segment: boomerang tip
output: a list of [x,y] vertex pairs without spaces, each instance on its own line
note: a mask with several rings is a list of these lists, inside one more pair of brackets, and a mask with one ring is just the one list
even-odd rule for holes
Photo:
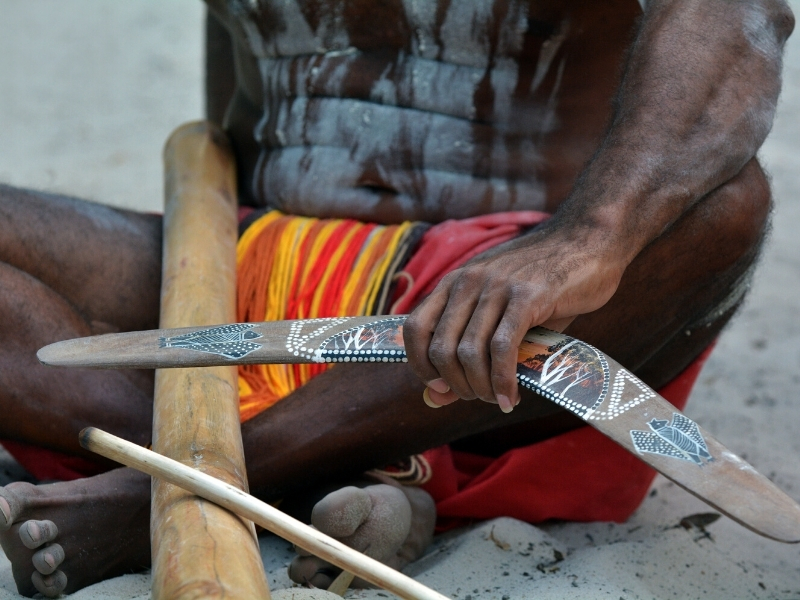
[[62,354],[58,345],[62,342],[58,342],[43,347],[38,350],[36,356],[40,363],[49,366],[58,366]]
[[800,543],[800,508],[795,515],[787,519],[785,515],[781,520],[782,521],[777,528],[773,524],[765,525],[734,519],[748,529],[760,535],[778,542],[789,544],[796,544]]
[[765,537],[781,543],[794,544],[800,543],[800,504],[742,459],[725,449],[714,464],[727,468],[713,476],[715,492],[710,494],[708,490],[700,491],[691,487],[686,481],[680,482],[666,474],[667,477],[717,510],[751,531]]
[[775,540],[783,543],[792,544],[796,544],[800,543],[800,505],[790,499],[792,504],[783,510],[780,515],[774,515],[774,523],[772,527],[762,532],[757,529],[755,531]]
[[[65,340],[45,346],[38,350],[36,355],[41,364],[48,366],[79,366],[86,361],[85,352],[78,353],[77,340]],[[83,353],[83,360],[79,359]]]

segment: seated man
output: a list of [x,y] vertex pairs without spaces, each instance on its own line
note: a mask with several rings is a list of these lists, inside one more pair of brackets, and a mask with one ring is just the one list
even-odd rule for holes
[[[500,456],[576,427],[576,421],[532,393],[520,400],[514,375],[515,349],[528,327],[544,324],[596,345],[658,389],[670,383],[708,347],[740,304],[767,227],[770,202],[769,183],[754,156],[770,129],[780,87],[781,52],[794,17],[782,0],[650,0],[642,11],[634,0],[603,2],[568,0],[449,2],[217,2],[209,2],[209,116],[223,120],[238,156],[242,204],[320,219],[351,219],[394,226],[407,221],[432,223],[502,212],[547,211],[553,218],[482,253],[444,277],[413,313],[404,329],[410,364],[342,365],[321,373],[242,425],[251,490],[264,499],[318,497],[363,472],[448,443],[482,458]],[[91,459],[77,444],[79,429],[92,424],[145,446],[150,438],[153,381],[151,373],[48,370],[36,362],[35,350],[62,338],[157,327],[162,219],[62,197],[4,187],[0,189],[0,277],[2,284],[0,438]],[[149,564],[149,478],[129,469],[115,469],[97,476],[41,486],[13,483],[0,492],[1,540],[21,593],[55,595]],[[324,531],[356,531],[350,542],[363,549],[391,536],[380,556],[397,567],[419,555],[430,538],[433,516],[432,498],[416,488],[400,488],[380,474],[380,484],[337,490],[317,503],[315,521]],[[293,577],[323,586],[330,578],[317,559],[302,556],[293,566]],[[344,503],[362,507],[352,524],[333,518]],[[541,517],[593,518],[598,512],[540,513]],[[459,398],[484,400],[432,411]],[[485,517],[451,511],[441,501],[439,511],[450,516]],[[502,501],[493,514],[515,514]],[[380,514],[404,514],[381,522]]]

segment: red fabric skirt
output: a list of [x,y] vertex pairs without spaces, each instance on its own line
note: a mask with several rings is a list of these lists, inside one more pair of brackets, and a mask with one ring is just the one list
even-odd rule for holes
[[[424,487],[436,500],[440,529],[455,526],[470,520],[508,516],[532,523],[552,519],[580,521],[625,521],[642,501],[656,473],[653,469],[594,429],[584,427],[529,446],[508,451],[497,459],[452,450],[446,445],[423,453],[431,466],[432,478]],[[525,229],[537,225],[549,217],[545,212],[525,211],[509,213],[499,213],[458,221],[447,221],[433,227],[423,237],[414,255],[403,270],[392,313],[401,314],[409,311],[431,292],[445,274],[459,267],[481,252],[520,235]],[[701,369],[711,351],[710,347],[659,393],[678,408],[683,409]]]
[[[497,459],[452,450],[444,446],[427,451],[424,455],[432,467],[433,477],[424,487],[436,500],[440,528],[448,528],[472,520],[508,516],[529,522],[557,519],[580,521],[625,521],[641,503],[656,472],[628,452],[595,430],[584,427],[529,446],[508,451]],[[500,213],[457,221],[447,221],[433,227],[424,235],[416,252],[402,272],[392,307],[392,313],[401,314],[409,311],[430,293],[443,276],[485,250],[515,237],[549,217],[544,212]],[[38,480],[71,480],[100,473],[105,469],[88,460],[17,442],[3,441],[2,445]],[[710,347],[683,372],[658,392],[679,409],[683,409],[701,369],[710,352]]]

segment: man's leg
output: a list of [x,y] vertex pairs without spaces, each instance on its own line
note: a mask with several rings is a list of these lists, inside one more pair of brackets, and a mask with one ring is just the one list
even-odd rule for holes
[[[135,214],[77,200],[0,186],[0,339],[4,340],[0,349],[0,438],[17,440],[73,454],[83,453],[76,440],[80,429],[93,423],[144,445],[149,441],[152,416],[152,374],[144,372],[82,371],[45,368],[36,361],[37,348],[57,340],[111,331],[149,328],[157,325],[161,253],[161,217]],[[146,533],[149,516],[149,478],[119,469],[93,479],[88,487],[81,481],[37,487],[22,483],[9,485],[0,500],[0,529],[6,529],[1,539],[21,592],[30,595],[36,592],[31,577],[36,572],[41,591],[49,587],[42,578],[56,571],[65,551],[70,573],[107,570],[107,574],[95,573],[86,583],[150,562]],[[61,574],[47,582],[63,584]],[[59,533],[50,523],[58,521]],[[57,532],[57,544],[50,544]]]
[[[243,431],[251,487],[263,497],[274,498],[296,489],[350,477],[362,471],[453,440],[510,425],[529,430],[531,420],[558,411],[548,402],[531,394],[509,415],[503,415],[496,407],[479,402],[457,403],[458,409],[430,410],[421,400],[422,387],[402,365],[340,365],[312,381],[265,413],[245,424]],[[602,310],[576,321],[571,332],[596,344],[634,369],[653,369],[647,377],[656,386],[674,377],[720,328],[727,313],[686,337],[685,329],[708,318],[715,307],[726,302],[740,277],[750,268],[762,239],[769,207],[768,187],[760,169],[754,161],[729,183],[710,195],[637,258],[627,272],[617,296]],[[73,581],[87,584],[103,565],[100,555],[94,571],[86,573],[86,563],[70,562],[81,546],[64,549],[67,558],[61,567]],[[30,516],[33,494],[14,491],[14,523],[44,518],[41,501],[34,516]],[[119,472],[118,487],[137,496],[141,506],[147,506],[148,493],[135,490],[138,476],[125,469]],[[85,496],[100,495],[106,484],[99,477],[82,482]],[[113,507],[94,519],[111,530],[122,515],[113,515]],[[40,498],[58,494],[62,483],[50,488],[39,488]],[[29,561],[19,567],[19,573],[34,572]],[[68,515],[61,529],[75,530]],[[5,535],[6,545],[19,544],[13,536]],[[143,527],[140,544],[146,544],[147,532]],[[361,526],[369,526],[368,514]]]
[[157,326],[160,281],[161,217],[136,214],[78,200],[0,187],[0,316],[0,406],[5,416],[0,422],[0,438],[13,439],[74,454],[83,454],[77,442],[77,433],[90,422],[133,438],[138,443],[148,443],[151,420],[152,373],[54,369],[42,367],[36,359],[36,349],[53,341],[108,331],[124,331]]
[[[149,442],[152,417],[152,374],[145,372],[54,369],[41,366],[35,358],[36,349],[54,341],[105,332],[152,328],[157,326],[161,252],[161,217],[131,213],[73,199],[0,186],[0,281],[5,289],[0,299],[0,333],[6,342],[0,350],[0,407],[6,414],[0,422],[0,436],[73,454],[83,453],[77,444],[77,432],[90,423],[142,444]],[[0,494],[0,540],[11,563],[20,593],[32,595],[38,591],[50,595],[79,589],[98,580],[147,566],[150,558],[148,530],[150,478],[128,469],[117,469],[93,478],[41,486],[18,483],[7,486]],[[412,525],[391,519],[393,513],[414,512],[414,528],[431,535],[435,513],[431,502],[424,503],[424,523],[418,525],[419,501],[411,505],[404,494],[385,485],[371,486],[364,493],[376,499],[368,511],[369,522],[383,534],[387,517],[403,543]],[[399,549],[392,543],[385,547],[391,553]],[[416,545],[427,546],[425,535]],[[353,488],[344,491],[349,499]]]
[[737,176],[702,200],[669,230],[643,251],[626,271],[616,294],[600,311],[578,318],[566,331],[599,347],[638,375],[657,390],[677,375],[714,340],[742,302],[750,284],[751,276],[768,230],[771,196],[767,177],[756,159],[752,159]]

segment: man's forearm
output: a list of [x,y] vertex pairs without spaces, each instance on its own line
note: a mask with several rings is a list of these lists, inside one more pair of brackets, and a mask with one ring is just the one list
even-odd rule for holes
[[701,198],[736,175],[755,154],[771,128],[780,87],[781,55],[785,40],[791,32],[795,21],[787,5],[779,0],[650,0],[628,59],[610,128],[600,147],[552,224],[571,225],[606,232],[613,242],[605,247],[623,249],[627,263]]

